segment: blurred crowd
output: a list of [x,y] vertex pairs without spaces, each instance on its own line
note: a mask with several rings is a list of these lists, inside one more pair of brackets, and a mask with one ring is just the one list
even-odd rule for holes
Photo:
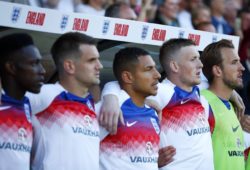
[[245,61],[247,57],[250,35],[250,0],[2,0],[5,1],[27,4],[33,6],[61,10],[59,11],[70,12],[85,13],[89,14],[136,20],[160,24],[199,30],[221,33],[231,35],[238,35],[241,39],[240,53],[241,61]]
[[[240,37],[239,55],[242,63],[246,69],[243,76],[245,89],[250,89],[250,13],[250,0],[1,0],[10,2],[19,3],[40,7],[54,9],[66,12],[73,12],[119,18],[141,21],[178,27],[182,27],[188,29],[193,29],[205,31],[214,32],[231,35],[236,35]],[[248,91],[242,90],[241,94],[247,98],[250,98],[245,95],[250,95]],[[247,109],[250,113],[250,104]]]
[[128,19],[132,19],[166,25],[181,27],[192,29],[196,29],[240,36],[242,40],[246,35],[245,31],[249,29],[250,25],[250,17],[249,0],[2,0],[5,1],[27,4],[32,6],[36,6],[46,8],[55,9],[66,12],[72,12],[83,13],[121,18]]

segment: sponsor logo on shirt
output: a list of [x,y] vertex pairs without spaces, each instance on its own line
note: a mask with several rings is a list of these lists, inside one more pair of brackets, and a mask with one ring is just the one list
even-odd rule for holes
[[235,127],[232,127],[232,131],[235,132],[238,130],[239,126],[239,125]]
[[0,106],[0,111],[9,109],[10,108],[12,107],[10,106]]
[[87,136],[98,137],[99,137],[99,132],[97,131],[95,131],[81,127],[72,127],[73,133],[82,134]]
[[201,116],[197,119],[200,121],[201,125],[203,125],[203,126],[207,124],[207,122],[205,118],[203,117],[205,116]]
[[82,124],[80,121],[80,127],[79,125],[77,126],[72,127],[73,133],[87,135],[85,136],[99,137],[99,131],[95,130],[95,127],[93,125],[93,120],[89,115],[85,115],[83,119]]
[[137,122],[138,121],[130,122],[127,121],[126,123],[127,127],[130,127],[136,124]]
[[181,100],[181,105],[186,103],[191,99],[189,98],[190,99]]
[[241,150],[234,150],[228,151],[228,155],[231,157],[243,157],[244,155],[242,143],[240,139],[238,137],[236,140],[236,146]]
[[85,115],[83,119],[84,120],[83,123],[84,121],[84,126],[88,128],[91,128],[93,123],[93,122],[92,118],[88,115]]
[[157,163],[158,161],[158,157],[150,157],[136,156],[130,156],[130,159],[132,163]]
[[146,151],[148,155],[152,155],[153,151],[153,147],[151,142],[147,142],[146,145]]
[[18,131],[18,141],[23,142],[27,142],[27,130],[26,132],[25,128],[21,127],[23,128],[19,128]]
[[189,137],[190,136],[198,135],[206,133],[210,133],[210,127],[203,127],[201,128],[197,128],[189,130],[186,131]]
[[145,148],[146,152],[149,156],[130,156],[130,161],[133,163],[157,163],[158,161],[158,157],[152,156],[151,156],[154,152],[153,146],[151,142],[149,140],[146,144]]
[[228,151],[229,156],[232,157],[243,157],[244,156],[244,152],[242,151]]
[[28,139],[27,130],[26,132],[25,128],[22,127],[18,129],[17,136],[17,141],[19,141],[15,143],[13,142],[0,142],[0,149],[5,150],[12,150],[20,152],[26,152],[30,153],[31,151],[31,146],[26,143],[28,143]]
[[238,137],[236,140],[236,145],[238,148],[242,148],[242,144],[240,139]]
[[31,146],[19,143],[5,142],[0,142],[0,149],[11,150],[22,152],[31,152]]

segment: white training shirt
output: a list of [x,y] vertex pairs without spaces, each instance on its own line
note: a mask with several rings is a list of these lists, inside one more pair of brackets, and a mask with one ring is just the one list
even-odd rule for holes
[[117,133],[116,135],[109,135],[104,138],[101,143],[100,150],[100,170],[158,170],[158,162],[159,140],[160,128],[158,116],[155,110],[145,105],[143,107],[139,107],[134,104],[132,100],[129,96],[125,91],[121,90],[118,96],[125,123],[125,126],[119,123]]
[[159,85],[158,94],[154,98],[159,104],[162,109],[162,120],[161,125],[162,129],[161,134],[161,147],[172,145],[176,148],[176,154],[174,157],[174,161],[160,169],[165,170],[214,170],[213,153],[210,129],[208,121],[208,107],[207,103],[204,98],[200,96],[198,87],[195,86],[191,92],[187,92],[181,89],[167,80],[165,80]]
[[[58,84],[53,85],[43,85],[40,95],[31,97],[32,98],[37,97],[37,99],[32,101],[32,109],[41,111],[33,116],[32,120],[34,132],[34,139],[32,151],[32,160],[31,167],[35,170],[58,170],[56,169],[65,170],[99,170],[99,146],[100,142],[99,135],[99,127],[96,115],[93,109],[94,107],[90,97],[82,98],[78,97],[63,90],[62,86]],[[42,104],[42,106],[38,106],[38,110],[33,102],[35,101]]]
[[[165,170],[214,170],[213,155],[210,128],[208,122],[208,106],[207,102],[204,98],[200,96],[198,87],[194,87],[192,92],[187,92],[172,84],[169,80],[165,80],[161,83],[159,83],[157,96],[151,97],[150,98],[158,102],[162,109],[163,109],[161,127],[160,143],[161,147],[172,145],[176,148],[176,154],[174,157],[174,161],[160,169]],[[111,94],[118,95],[120,89],[117,82],[111,82],[104,86],[103,95]]]
[[30,117],[30,106],[29,101],[25,96],[22,101],[16,100],[6,94],[2,94],[1,98],[0,115],[0,170],[30,170],[30,158],[32,142],[32,127]]

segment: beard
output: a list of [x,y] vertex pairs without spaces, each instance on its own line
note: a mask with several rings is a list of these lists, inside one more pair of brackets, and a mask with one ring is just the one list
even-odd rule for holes
[[223,81],[225,85],[226,85],[233,90],[235,89],[239,89],[243,88],[243,83],[238,83],[240,82],[235,81],[225,78],[223,78]]

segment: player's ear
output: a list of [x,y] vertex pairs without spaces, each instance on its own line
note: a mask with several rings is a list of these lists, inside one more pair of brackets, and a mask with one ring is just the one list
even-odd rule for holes
[[214,65],[212,68],[212,72],[215,77],[221,77],[222,73],[221,67],[217,65]]
[[74,74],[75,72],[75,64],[73,60],[67,59],[63,61],[63,67],[65,72],[69,74]]
[[178,72],[179,68],[178,63],[176,61],[172,60],[173,61],[169,61],[171,62],[169,63],[171,71],[176,72],[174,73]]
[[123,71],[121,75],[123,82],[127,84],[131,84],[133,81],[133,76],[131,72],[127,71]]
[[15,64],[13,62],[7,61],[4,66],[6,71],[10,74],[12,75],[16,75],[16,69],[17,71]]

